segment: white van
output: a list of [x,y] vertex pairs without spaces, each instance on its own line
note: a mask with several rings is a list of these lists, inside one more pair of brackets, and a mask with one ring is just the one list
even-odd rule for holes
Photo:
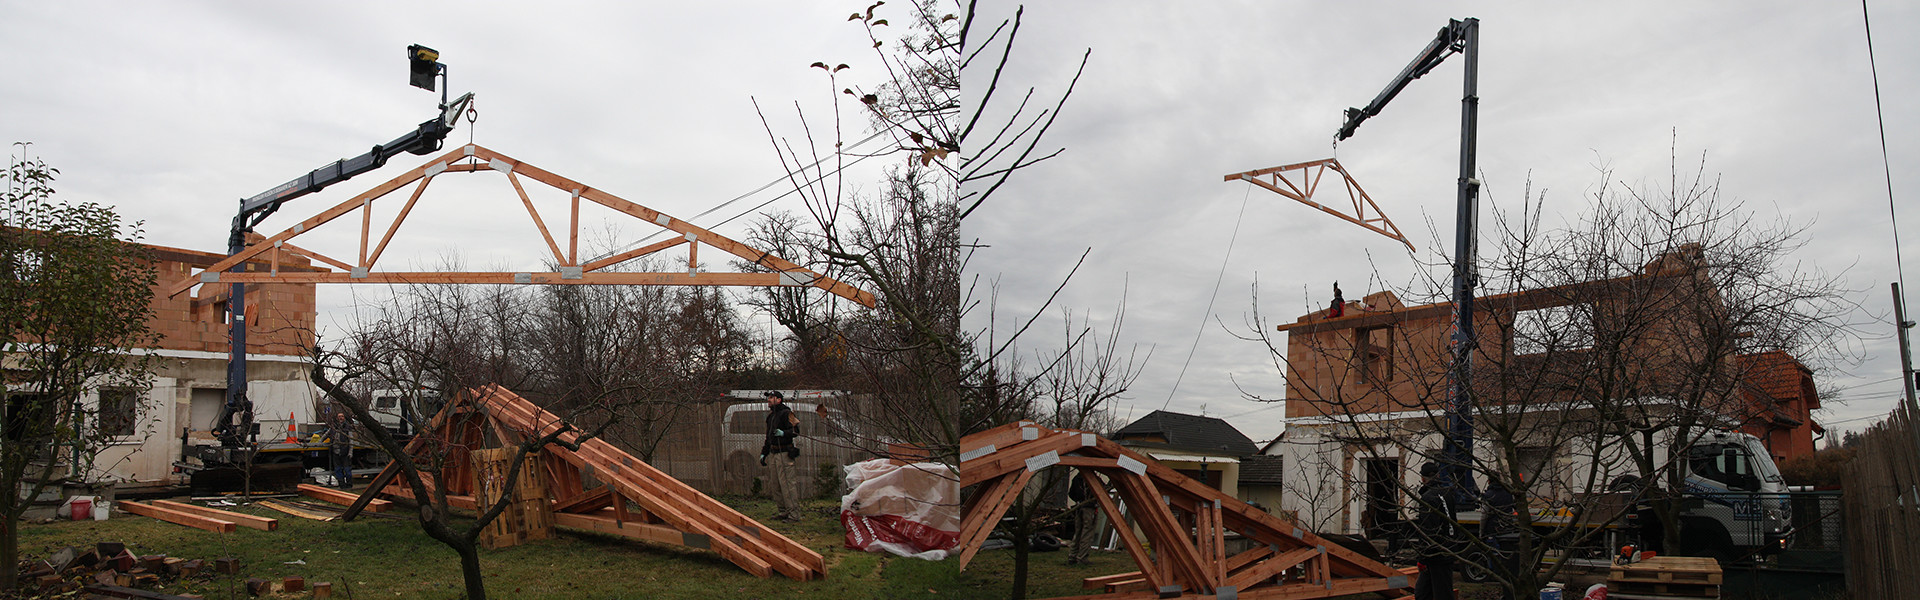
[[[844,420],[831,414],[831,408],[808,400],[823,400],[844,396],[846,392],[831,390],[776,390],[783,394],[785,403],[800,419],[798,445],[801,451],[796,470],[800,480],[811,481],[820,463],[831,463],[837,467],[850,463],[856,453],[853,435]],[[763,472],[758,455],[765,439],[768,408],[763,395],[767,390],[736,390],[727,394],[732,398],[752,401],[733,404],[724,411],[719,451],[723,473],[721,478],[737,491],[749,490],[752,480]]]

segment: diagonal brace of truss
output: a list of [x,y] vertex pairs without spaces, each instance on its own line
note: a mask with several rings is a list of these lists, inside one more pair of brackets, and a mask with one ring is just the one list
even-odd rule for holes
[[[1413,245],[1381,210],[1352,177],[1334,158],[1325,159],[1225,175],[1224,181],[1245,181],[1327,213],[1402,243],[1411,251],[1416,250]],[[1329,171],[1338,175],[1352,206],[1351,214],[1314,200],[1315,194]]]
[[[560,176],[480,146],[470,144],[455,149],[257,243],[165,289],[171,297],[204,283],[468,283],[491,284],[624,284],[631,285],[812,286],[872,308],[876,302],[872,294],[779,257],[654,210]],[[379,272],[374,266],[431,181],[444,173],[504,172],[560,270],[549,272]],[[584,199],[680,234],[676,237],[603,259],[580,263],[578,250],[580,202]],[[292,245],[291,239],[359,209],[362,215],[358,258],[352,263]],[[571,210],[564,251],[530,199],[520,179],[524,177],[571,194]],[[688,270],[684,273],[641,273],[608,271],[608,267],[684,244],[688,245]],[[739,273],[711,273],[698,271],[698,248],[703,244],[762,267],[769,272]],[[375,243],[371,205],[377,200],[417,181],[415,189]],[[278,267],[283,253],[299,255],[337,268],[344,272],[284,272]],[[246,262],[265,260],[267,271],[227,271]]]

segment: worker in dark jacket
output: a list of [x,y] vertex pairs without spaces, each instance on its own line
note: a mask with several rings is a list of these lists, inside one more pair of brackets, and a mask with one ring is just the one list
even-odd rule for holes
[[1418,532],[1417,546],[1420,550],[1418,556],[1419,575],[1414,591],[1415,600],[1454,600],[1452,575],[1459,536],[1453,503],[1446,488],[1440,485],[1437,476],[1441,466],[1437,463],[1429,462],[1421,467],[1422,482],[1419,488],[1416,525]]
[[776,518],[789,521],[800,520],[799,495],[795,487],[794,464],[800,453],[795,442],[797,436],[798,416],[785,404],[783,395],[777,391],[768,391],[764,395],[769,407],[766,422],[766,435],[760,455],[760,463],[768,469],[768,491],[778,506]]
[[[1516,507],[1515,498],[1498,477],[1490,477],[1487,488],[1483,496],[1483,512],[1481,536],[1497,551],[1498,559],[1509,572],[1517,572],[1519,561],[1516,555],[1518,536],[1515,511]],[[1502,586],[1500,600],[1510,600],[1514,598],[1512,590]]]
[[326,432],[329,445],[332,470],[336,486],[342,489],[350,489],[351,475],[351,455],[352,425],[345,411],[335,413]]

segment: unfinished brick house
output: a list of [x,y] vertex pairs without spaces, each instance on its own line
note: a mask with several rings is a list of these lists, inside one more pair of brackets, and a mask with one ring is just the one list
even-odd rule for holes
[[[168,297],[160,290],[226,257],[220,254],[145,244],[157,271],[150,329],[158,335],[154,378],[147,389],[97,389],[80,401],[99,404],[103,420],[119,437],[97,456],[94,471],[85,475],[86,480],[130,487],[173,484],[177,478],[172,463],[180,459],[184,438],[211,440],[210,430],[224,401],[229,348],[227,318],[228,286],[201,286],[197,294]],[[312,344],[316,317],[316,300],[314,284],[273,284],[248,287],[248,395],[261,409],[258,418],[264,436],[286,431],[292,424],[288,411],[266,407],[309,406],[318,396],[306,379],[310,360],[304,349]],[[284,252],[274,265],[264,261],[247,265],[248,270],[325,271],[302,258]],[[311,408],[299,412],[311,416]]]
[[[1769,433],[1783,457],[1816,427],[1805,413],[1819,406],[1807,371],[1783,351],[1736,358],[1727,345],[1747,337],[1726,322],[1720,296],[1693,247],[1651,260],[1635,275],[1477,298],[1474,388],[1477,428],[1484,432],[1491,422],[1506,423],[1509,445],[1536,498],[1566,498],[1632,472],[1624,457],[1604,458],[1606,442],[1596,440],[1572,452],[1564,439],[1600,429],[1578,422],[1625,418],[1608,406],[1631,403],[1636,414],[1653,421],[1691,416],[1687,426]],[[1286,431],[1264,453],[1283,457],[1286,483],[1281,504],[1321,532],[1360,533],[1405,518],[1406,491],[1418,485],[1417,468],[1434,457],[1443,442],[1452,303],[1407,306],[1392,292],[1379,292],[1339,308],[1315,311],[1277,329],[1287,334]],[[1476,444],[1476,460],[1508,464],[1491,449]],[[1695,390],[1697,396],[1678,398],[1675,390]],[[1653,431],[1663,424],[1636,425]]]

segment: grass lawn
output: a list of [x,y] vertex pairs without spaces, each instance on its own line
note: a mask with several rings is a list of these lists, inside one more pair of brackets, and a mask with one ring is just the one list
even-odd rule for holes
[[[1003,598],[1006,592],[997,571],[976,567],[964,575],[957,573],[951,561],[934,562],[864,553],[844,548],[836,501],[811,501],[807,519],[796,524],[772,520],[773,506],[768,500],[730,497],[722,501],[823,554],[830,572],[822,581],[798,582],[782,577],[758,579],[709,551],[564,531],[559,537],[499,550],[481,550],[490,597],[506,599],[718,598],[800,600]],[[244,570],[237,576],[206,576],[167,585],[161,592],[202,594],[208,598],[245,598],[244,582],[249,576],[270,579],[299,575],[309,582],[334,582],[336,599],[403,598],[448,599],[461,597],[462,583],[456,554],[425,535],[414,521],[364,518],[351,522],[324,522],[292,517],[262,507],[228,509],[280,519],[280,528],[272,533],[243,528],[223,535],[118,512],[111,520],[27,524],[21,529],[20,546],[24,557],[42,558],[63,546],[87,547],[102,541],[123,541],[135,555],[160,554],[190,559],[241,558]]]

